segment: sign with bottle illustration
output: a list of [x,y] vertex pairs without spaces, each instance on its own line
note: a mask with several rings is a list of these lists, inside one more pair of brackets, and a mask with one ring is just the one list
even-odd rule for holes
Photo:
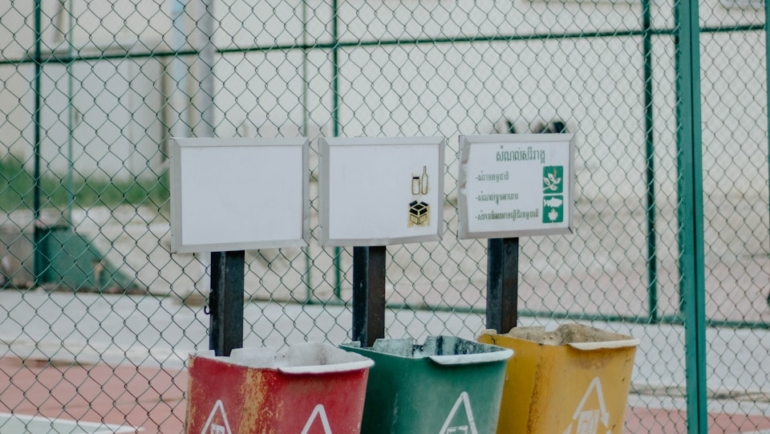
[[325,138],[319,140],[320,152],[320,201],[319,214],[321,234],[320,241],[322,245],[337,246],[370,246],[432,241],[440,241],[443,230],[443,208],[444,150],[445,142],[443,138]]
[[505,135],[460,136],[460,158],[458,207],[460,216],[459,238],[507,238],[570,233],[572,226],[574,171],[574,134],[560,134],[515,135]]

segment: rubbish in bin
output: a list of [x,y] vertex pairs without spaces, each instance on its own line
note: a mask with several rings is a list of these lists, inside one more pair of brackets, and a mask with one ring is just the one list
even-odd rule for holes
[[242,434],[285,433],[308,434],[359,434],[360,430],[368,372],[373,362],[366,358],[323,343],[301,343],[280,352],[266,348],[233,350],[230,357],[215,357],[213,352],[199,353],[191,356],[188,362],[189,375],[187,400],[186,434]]
[[360,348],[357,343],[342,345],[343,349],[363,355],[374,360],[375,364],[370,373],[361,431],[367,434],[407,433],[470,434],[492,434],[496,427],[506,363],[513,353],[512,351],[451,336],[430,336],[423,345],[415,345],[414,339],[380,339],[370,348]]
[[497,345],[514,350],[515,354],[508,362],[497,433],[556,434],[618,434],[622,432],[627,399],[630,386],[636,348],[640,341],[631,337],[576,324],[561,325],[554,332],[546,332],[543,327],[527,327],[515,328],[505,335],[496,334],[493,330],[484,332],[477,338],[480,342]]

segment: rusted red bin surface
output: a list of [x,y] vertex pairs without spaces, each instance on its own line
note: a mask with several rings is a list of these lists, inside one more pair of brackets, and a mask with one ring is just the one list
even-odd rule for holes
[[262,434],[266,433],[287,434],[356,434],[360,431],[369,367],[374,364],[370,359],[321,343],[307,343],[293,346],[281,352],[264,349],[235,350],[230,358],[200,354],[191,356],[188,363],[189,369],[186,434]]

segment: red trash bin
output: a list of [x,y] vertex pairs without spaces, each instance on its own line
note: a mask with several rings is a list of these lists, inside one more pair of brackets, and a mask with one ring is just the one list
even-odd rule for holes
[[360,430],[369,368],[374,364],[370,359],[323,343],[305,343],[290,347],[282,352],[266,349],[254,349],[234,350],[231,357],[217,357],[204,353],[191,355],[188,362],[189,376],[187,398],[186,434],[261,434],[265,433],[296,434],[359,434]]

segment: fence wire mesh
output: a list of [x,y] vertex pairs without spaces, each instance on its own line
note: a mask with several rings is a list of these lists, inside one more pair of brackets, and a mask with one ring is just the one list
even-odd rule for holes
[[[577,133],[575,233],[569,236],[521,239],[520,293],[521,324],[553,327],[563,321],[580,321],[640,338],[624,432],[682,433],[687,431],[687,356],[685,300],[688,258],[700,255],[705,265],[706,359],[708,426],[702,433],[749,433],[770,429],[770,386],[767,356],[770,346],[770,227],[768,223],[767,56],[764,3],[758,0],[703,0],[699,1],[702,135],[701,187],[686,179],[682,126],[691,109],[682,98],[682,66],[679,4],[673,0],[424,0],[133,0],[106,2],[79,0],[0,1],[0,284],[0,432],[124,432],[140,426],[147,432],[181,432],[184,422],[187,354],[207,348],[209,255],[169,253],[168,138],[308,136],[311,140],[312,242],[308,248],[247,251],[245,346],[280,346],[304,340],[323,340],[338,344],[350,339],[352,250],[318,246],[318,138],[328,136],[439,136],[447,138],[443,242],[388,247],[386,335],[422,338],[439,333],[473,337],[485,327],[486,242],[457,240],[458,136],[465,133]],[[681,241],[688,193],[702,197],[703,252]]]

